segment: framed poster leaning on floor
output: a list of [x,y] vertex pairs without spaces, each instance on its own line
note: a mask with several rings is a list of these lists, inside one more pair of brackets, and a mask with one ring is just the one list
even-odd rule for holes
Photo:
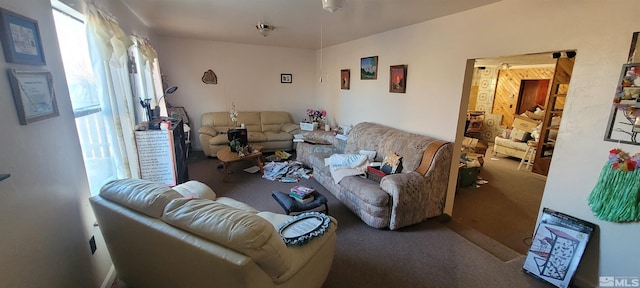
[[569,287],[570,283],[591,236],[596,227],[596,225],[544,207],[541,218],[536,229],[532,243],[528,252],[524,263],[523,270],[533,276],[550,283],[558,287],[564,288]]

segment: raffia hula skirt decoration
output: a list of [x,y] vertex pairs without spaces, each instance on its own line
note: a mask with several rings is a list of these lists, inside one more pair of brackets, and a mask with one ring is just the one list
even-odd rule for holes
[[640,160],[640,154],[636,154],[630,158],[628,154],[616,148],[610,151],[609,161],[605,164],[600,175],[597,183],[588,198],[590,208],[599,219],[614,222],[631,222],[640,221]]

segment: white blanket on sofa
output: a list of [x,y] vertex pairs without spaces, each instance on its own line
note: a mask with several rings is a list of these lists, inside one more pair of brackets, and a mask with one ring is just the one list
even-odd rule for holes
[[329,158],[325,158],[325,166],[329,166],[331,175],[335,183],[338,184],[344,177],[356,175],[363,175],[365,172],[369,163],[367,155],[355,154],[332,154]]

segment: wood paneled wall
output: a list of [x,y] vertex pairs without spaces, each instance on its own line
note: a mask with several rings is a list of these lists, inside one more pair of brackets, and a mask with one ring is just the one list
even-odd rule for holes
[[521,82],[522,80],[545,79],[550,79],[553,77],[554,69],[553,67],[543,68],[517,69],[503,69],[499,71],[492,113],[503,115],[501,125],[508,127],[512,125],[516,111]]

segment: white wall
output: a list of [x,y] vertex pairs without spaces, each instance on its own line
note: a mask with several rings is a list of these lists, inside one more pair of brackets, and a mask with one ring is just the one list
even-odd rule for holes
[[[541,52],[576,49],[577,55],[561,129],[541,207],[548,207],[599,225],[599,229],[585,255],[577,276],[584,285],[597,286],[599,276],[640,276],[640,251],[635,243],[640,236],[640,224],[615,224],[595,219],[585,201],[594,186],[610,149],[617,145],[602,140],[620,70],[628,55],[632,32],[640,30],[640,19],[636,16],[640,3],[636,1],[558,0],[531,1],[525,0],[505,0],[494,4],[454,15],[323,49],[324,66],[329,75],[327,84],[319,85],[317,98],[332,111],[336,111],[338,123],[354,123],[372,121],[452,141],[461,138],[460,105],[467,106],[468,96],[462,97],[466,60]],[[407,94],[388,93],[389,65],[408,64]],[[359,80],[359,58],[379,55],[378,80]],[[351,90],[340,90],[339,70],[351,68]],[[451,213],[455,186],[452,182],[448,197],[447,212]],[[621,145],[629,153],[640,152],[640,146]]]
[[0,99],[0,129],[3,135],[0,139],[0,173],[11,173],[11,178],[0,182],[0,226],[2,238],[0,249],[0,277],[5,287],[80,287],[95,286],[100,283],[92,275],[91,266],[92,262],[81,204],[78,199],[88,197],[88,187],[72,110],[57,42],[50,2],[46,0],[11,0],[2,2],[1,7],[38,21],[46,59],[47,66],[34,66],[6,63],[3,55],[0,62],[0,70],[15,69],[44,70],[52,72],[60,116],[25,126],[20,125],[6,73],[0,79],[0,89],[3,95]]
[[[315,90],[315,52],[310,50],[251,45],[166,37],[160,37],[155,45],[159,55],[161,71],[166,77],[169,86],[177,85],[179,88],[176,93],[167,96],[167,101],[174,106],[184,106],[191,120],[192,144],[195,149],[202,149],[197,132],[201,124],[200,117],[204,112],[229,111],[231,102],[234,102],[238,111],[290,111],[296,121],[303,120],[305,110],[316,106]],[[201,79],[205,71],[211,69],[217,74],[218,85],[204,84]],[[293,75],[293,84],[280,84],[281,73]],[[257,32],[255,37],[262,37]]]
[[[4,287],[100,287],[112,264],[98,228],[93,226],[95,219],[88,201],[90,194],[65,77],[57,41],[50,0],[8,0],[0,2],[1,7],[38,21],[47,63],[46,67],[7,63],[1,55],[0,70],[15,69],[43,70],[52,72],[60,116],[51,119],[23,126],[19,123],[7,76],[0,77],[0,87],[4,96],[0,98],[0,130],[4,134],[0,139],[0,173],[11,173],[11,178],[0,182],[0,233],[2,240],[0,247],[0,278]],[[126,31],[133,31],[145,37],[146,27],[118,1],[104,1],[103,8],[119,19]],[[97,246],[96,254],[91,255],[88,241],[93,234],[96,238]]]

